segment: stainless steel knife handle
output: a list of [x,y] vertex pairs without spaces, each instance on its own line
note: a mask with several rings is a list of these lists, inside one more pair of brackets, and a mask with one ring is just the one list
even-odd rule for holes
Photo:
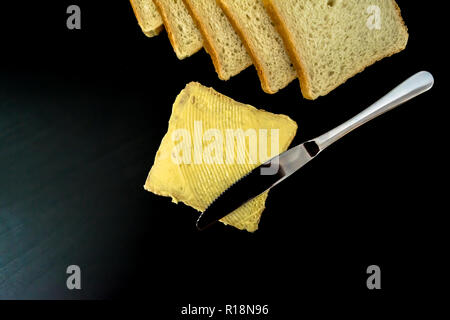
[[428,90],[433,86],[434,82],[433,76],[429,72],[423,71],[412,76],[395,88],[382,98],[360,113],[343,124],[313,140],[317,145],[321,151],[347,134],[362,125],[386,112],[391,110]]

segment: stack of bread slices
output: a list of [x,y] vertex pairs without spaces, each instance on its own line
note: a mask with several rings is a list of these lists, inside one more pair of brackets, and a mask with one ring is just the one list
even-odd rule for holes
[[227,80],[254,64],[263,90],[269,94],[273,94],[284,88],[298,77],[303,96],[308,99],[314,99],[327,94],[353,76],[377,61],[403,50],[406,46],[408,39],[408,33],[395,0],[130,0],[139,24],[146,35],[152,37],[158,35],[164,27],[178,59],[185,59],[203,48],[208,52],[220,79]]

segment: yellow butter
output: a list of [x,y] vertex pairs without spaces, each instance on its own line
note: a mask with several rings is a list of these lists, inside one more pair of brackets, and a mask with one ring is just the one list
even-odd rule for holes
[[[164,137],[156,156],[155,161],[145,184],[145,189],[159,195],[171,197],[174,203],[182,202],[202,212],[224,191],[236,181],[272,156],[270,152],[272,148],[270,134],[274,128],[278,130],[279,152],[283,152],[288,148],[296,133],[297,124],[287,116],[274,114],[240,103],[198,83],[192,82],[179,94],[174,104],[167,134]],[[220,221],[231,226],[252,232],[257,230],[261,214],[264,209],[268,191],[245,204]],[[239,149],[237,142],[232,149],[226,150],[225,138],[230,130],[242,129],[245,133],[248,129],[259,131],[265,129],[268,133],[268,155],[255,154],[254,149],[250,148],[250,139],[246,139],[244,149]],[[201,124],[201,133],[214,131],[221,134],[224,138],[222,152],[223,163],[212,161],[217,152],[201,153],[200,162],[195,163],[194,145],[193,141],[199,131],[199,124]],[[175,147],[182,139],[176,140],[176,133],[181,130],[191,136],[191,142],[189,152],[190,162],[180,162],[174,161]],[[202,150],[218,141],[217,137],[206,142],[201,134],[199,144]],[[226,162],[227,151],[235,155],[239,154],[244,161]],[[253,162],[256,156],[258,162]]]

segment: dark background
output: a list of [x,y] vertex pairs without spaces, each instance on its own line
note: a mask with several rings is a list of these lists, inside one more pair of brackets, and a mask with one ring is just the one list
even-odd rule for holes
[[[361,305],[371,312],[385,306],[411,311],[424,306],[424,299],[437,296],[448,271],[442,261],[448,253],[447,236],[443,220],[448,210],[444,206],[447,172],[440,164],[444,158],[443,113],[447,103],[441,92],[446,87],[444,71],[448,62],[440,57],[441,43],[435,40],[437,30],[444,23],[435,7],[419,1],[398,1],[411,36],[407,49],[370,67],[325,97],[312,101],[302,99],[297,80],[274,96],[262,92],[255,68],[249,68],[226,83],[218,80],[208,55],[202,51],[183,61],[176,59],[165,32],[151,40],[145,37],[138,26],[128,1],[79,1],[24,1],[0,5],[1,49],[0,80],[0,299],[124,299],[175,319],[181,305],[270,304],[273,319],[282,315],[297,315],[310,308],[320,315],[335,303],[344,309],[352,310]],[[173,100],[189,81],[197,81],[235,99],[272,112],[286,114],[298,122],[299,130],[294,144],[316,136],[341,123],[362,110],[409,76],[421,70],[432,71],[436,81],[433,90],[366,125],[333,146],[294,176],[271,192],[258,231],[252,235],[219,224],[202,233],[195,230],[196,211],[182,204],[178,205],[143,190],[143,185],[167,126]],[[82,272],[82,291],[66,290],[66,267],[72,264],[80,265]],[[369,291],[366,287],[366,268],[374,263],[382,269],[382,291]],[[66,29],[66,7],[78,3],[82,12],[82,30]]]

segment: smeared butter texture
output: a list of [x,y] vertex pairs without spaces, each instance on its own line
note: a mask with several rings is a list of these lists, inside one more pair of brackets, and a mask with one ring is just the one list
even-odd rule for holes
[[[235,101],[213,90],[195,82],[190,82],[178,96],[174,104],[168,130],[162,141],[151,170],[145,184],[145,189],[159,195],[171,197],[174,203],[182,202],[202,212],[227,188],[261,163],[269,159],[271,155],[270,135],[271,129],[279,129],[279,153],[287,150],[296,133],[297,124],[287,116],[270,113]],[[213,128],[226,136],[226,130],[244,130],[253,129],[257,131],[265,128],[268,132],[269,150],[267,158],[258,159],[258,163],[250,163],[250,151],[246,142],[245,155],[246,160],[243,164],[236,161],[232,164],[227,163],[219,164],[204,161],[200,164],[190,163],[175,164],[171,155],[174,149],[175,143],[172,138],[173,132],[179,129],[187,130],[194,138],[194,124],[201,120],[203,132]],[[260,219],[268,193],[268,191],[245,204],[220,221],[231,226],[252,232],[257,230]]]

